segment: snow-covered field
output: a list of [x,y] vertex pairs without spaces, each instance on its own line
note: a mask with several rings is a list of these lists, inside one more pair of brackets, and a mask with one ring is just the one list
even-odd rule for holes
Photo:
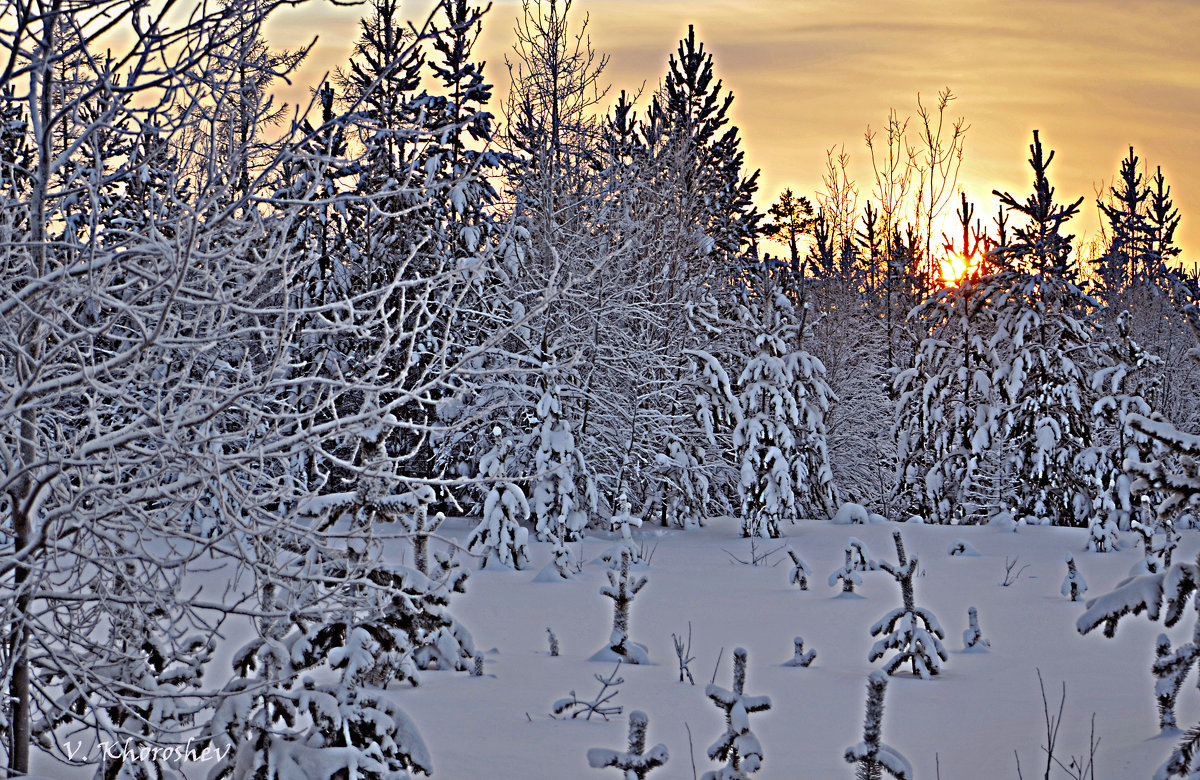
[[[649,582],[632,604],[631,639],[649,647],[651,666],[620,666],[623,683],[612,702],[625,710],[607,722],[550,718],[552,704],[572,691],[591,699],[614,665],[587,660],[608,641],[613,603],[599,593],[607,578],[599,557],[614,541],[591,537],[581,545],[587,566],[570,582],[534,582],[538,569],[549,561],[549,545],[533,544],[534,565],[523,571],[478,569],[452,607],[486,657],[484,678],[438,671],[425,673],[421,688],[397,690],[398,700],[417,724],[433,756],[435,777],[459,780],[557,780],[620,775],[616,769],[589,769],[585,755],[592,746],[625,750],[629,711],[643,709],[649,716],[648,744],[665,743],[671,760],[648,775],[659,780],[694,778],[718,766],[704,752],[724,731],[724,714],[703,693],[707,682],[730,688],[733,650],[742,646],[750,654],[745,693],[770,696],[771,710],[749,716],[766,757],[759,778],[852,778],[842,753],[861,740],[867,675],[885,662],[868,663],[871,625],[902,602],[898,585],[886,572],[866,572],[858,594],[846,596],[826,581],[843,564],[846,540],[852,536],[865,542],[873,559],[896,561],[891,532],[901,528],[909,553],[920,557],[915,603],[932,610],[945,630],[948,655],[941,674],[926,682],[904,671],[890,678],[882,738],[910,761],[918,778],[1017,778],[1016,752],[1025,778],[1044,775],[1046,730],[1038,669],[1054,716],[1065,682],[1066,700],[1055,754],[1065,763],[1088,753],[1089,731],[1095,714],[1097,778],[1148,778],[1169,754],[1177,735],[1159,736],[1150,667],[1160,626],[1142,617],[1124,619],[1114,639],[1076,633],[1075,622],[1085,607],[1060,595],[1068,554],[1074,555],[1092,597],[1108,592],[1142,557],[1128,533],[1118,553],[1085,552],[1086,530],[1023,526],[1016,532],[990,527],[807,523],[789,527],[787,540],[757,543],[760,554],[789,542],[813,572],[807,592],[788,584],[791,561],[780,551],[759,567],[736,563],[731,556],[749,559],[750,548],[735,520],[714,520],[698,531],[643,530],[654,557],[642,572]],[[694,686],[680,681],[671,633],[686,635],[691,621]],[[962,652],[970,606],[976,606],[988,652]],[[1189,682],[1180,694],[1179,723],[1188,728],[1200,715],[1200,697]],[[798,634],[818,656],[809,668],[785,667]],[[1200,548],[1200,536],[1188,531],[1175,559],[1190,560]],[[978,551],[979,556],[949,556],[946,550],[961,538]],[[1191,616],[1169,633],[1174,644],[1191,639]],[[561,656],[549,656],[547,626],[560,638]],[[1016,581],[1004,588],[1006,563],[1015,560]],[[457,521],[448,533],[465,538],[470,521]]]

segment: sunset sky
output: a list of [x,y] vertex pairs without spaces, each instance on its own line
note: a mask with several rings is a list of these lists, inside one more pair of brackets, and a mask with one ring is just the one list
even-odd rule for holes
[[[1085,216],[1074,224],[1073,232],[1093,236],[1098,228],[1094,193],[1114,177],[1131,143],[1143,162],[1163,168],[1183,218],[1180,237],[1189,267],[1200,240],[1200,3],[1186,0],[1171,2],[1000,0],[946,2],[878,0],[772,0],[768,2],[719,2],[715,0],[577,0],[572,12],[579,22],[588,13],[593,48],[612,57],[606,73],[614,91],[655,88],[664,73],[667,57],[691,23],[714,57],[717,74],[735,95],[734,120],[741,127],[749,166],[762,169],[759,203],[764,210],[784,186],[808,196],[820,187],[827,148],[843,145],[851,155],[851,172],[860,187],[860,208],[873,186],[863,131],[884,125],[890,107],[905,115],[915,113],[917,93],[930,102],[947,86],[958,96],[949,111],[970,123],[960,184],[989,218],[996,209],[993,187],[1024,197],[1032,182],[1026,161],[1033,128],[1057,152],[1050,177],[1063,201],[1085,195]],[[267,32],[275,46],[295,46],[318,35],[317,45],[295,80],[305,90],[348,56],[361,9],[312,4],[279,16]],[[485,20],[481,49],[499,96],[508,89],[503,55],[510,50],[519,1],[498,0]],[[423,18],[433,3],[423,0],[402,7],[408,18]],[[297,90],[283,95],[295,102]]]

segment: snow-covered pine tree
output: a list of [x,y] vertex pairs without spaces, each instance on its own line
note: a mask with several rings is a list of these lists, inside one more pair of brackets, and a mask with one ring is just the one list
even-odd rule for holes
[[1156,640],[1155,657],[1151,670],[1156,679],[1155,688],[1155,699],[1159,714],[1159,727],[1161,732],[1170,732],[1177,731],[1177,723],[1175,709],[1178,694],[1185,679],[1198,657],[1196,643],[1188,643],[1173,651],[1168,635],[1160,633]]
[[811,571],[808,566],[799,556],[793,548],[789,545],[785,550],[793,562],[793,566],[789,574],[789,583],[795,585],[801,590],[807,590],[808,586],[808,581],[811,576]]
[[1098,201],[1097,206],[1107,221],[1111,237],[1108,248],[1095,262],[1098,281],[1098,296],[1114,315],[1123,308],[1129,288],[1142,286],[1158,276],[1158,264],[1151,259],[1150,226],[1146,212],[1146,201],[1149,196],[1149,188],[1144,185],[1142,169],[1131,145],[1127,157],[1121,161],[1118,184],[1109,188],[1109,203]]
[[[629,551],[632,562],[640,562],[641,556],[641,548],[634,540],[632,536],[632,528],[642,526],[642,518],[632,515],[632,506],[626,493],[623,489],[618,495],[615,504],[615,510],[609,522],[609,530],[620,535],[619,548]],[[614,561],[619,553],[614,549],[613,554]]]
[[885,667],[887,674],[893,674],[906,661],[911,663],[912,672],[925,680],[939,673],[941,664],[948,657],[941,640],[945,636],[935,616],[929,610],[916,607],[913,580],[918,570],[918,557],[907,558],[900,530],[893,533],[898,559],[897,566],[885,561],[877,561],[877,567],[893,576],[901,588],[903,606],[886,615],[871,627],[871,636],[877,636],[885,631],[890,632],[875,643],[869,655],[869,660],[874,661],[883,656],[889,648],[898,651]]
[[881,731],[884,701],[888,677],[881,669],[870,674],[868,681],[863,741],[845,750],[846,762],[858,765],[857,780],[881,780],[884,771],[898,780],[910,780],[913,776],[911,765],[901,754],[881,741]]
[[861,573],[874,570],[879,568],[878,564],[870,558],[866,545],[858,539],[852,537],[847,540],[845,547],[845,559],[844,566],[830,575],[829,584],[832,588],[840,579],[843,593],[854,593],[855,586],[862,584]]
[[590,748],[587,753],[587,759],[590,767],[595,768],[613,767],[623,772],[623,780],[644,780],[651,770],[666,764],[669,756],[666,746],[660,743],[646,751],[646,733],[648,725],[648,718],[645,713],[639,710],[630,712],[629,721],[628,749],[625,753],[602,748]]
[[[718,443],[715,447],[703,422],[697,425],[693,402],[708,377],[699,375],[697,353],[704,353],[729,366],[738,349],[727,322],[733,311],[728,284],[753,245],[759,219],[752,200],[757,174],[743,175],[744,160],[738,129],[728,124],[733,99],[716,76],[713,59],[691,28],[668,61],[667,72],[642,121],[635,121],[628,98],[619,102],[605,130],[606,176],[622,187],[610,190],[618,228],[612,238],[634,248],[631,254],[639,260],[636,278],[645,280],[635,330],[641,357],[630,374],[638,414],[636,435],[622,437],[629,448],[628,468],[622,460],[621,474],[641,474],[650,480],[644,517],[656,516],[669,523],[694,524],[707,514],[710,490],[722,488],[731,476],[722,457],[729,428],[715,431]],[[654,382],[645,381],[647,359],[660,366]]]
[[834,514],[835,499],[825,442],[824,417],[829,408],[831,394],[823,378],[823,365],[797,347],[799,335],[792,302],[780,291],[765,262],[761,265],[760,288],[742,307],[742,320],[750,338],[747,361],[738,380],[739,422],[733,433],[733,442],[740,467],[739,493],[742,505],[742,535],[748,537],[779,537],[782,524],[802,516],[828,518]]
[[724,734],[708,748],[707,754],[710,760],[726,761],[725,767],[704,773],[701,780],[747,780],[761,768],[763,759],[763,749],[757,737],[750,728],[748,714],[769,710],[771,706],[769,696],[746,696],[744,689],[747,661],[747,651],[741,647],[734,650],[733,686],[731,691],[710,683],[704,692],[726,715],[726,728]]
[[[1145,613],[1148,619],[1156,622],[1161,618],[1165,627],[1170,628],[1178,624],[1186,614],[1197,614],[1197,602],[1200,598],[1200,559],[1191,563],[1175,563],[1167,571],[1131,577],[1107,594],[1088,600],[1086,612],[1076,621],[1076,628],[1083,636],[1102,626],[1104,637],[1113,637],[1120,621],[1127,616]],[[1173,716],[1174,697],[1187,674],[1200,657],[1200,619],[1196,619],[1192,640],[1171,650],[1169,643],[1164,644],[1161,637],[1157,640],[1153,669],[1156,679],[1155,695],[1161,707],[1169,703]],[[1187,730],[1171,755],[1155,774],[1156,780],[1195,777],[1200,770],[1200,724]],[[1160,726],[1168,722],[1167,712],[1160,708]]]
[[608,646],[592,656],[591,660],[622,660],[628,663],[644,665],[650,663],[648,653],[645,646],[631,641],[629,637],[629,611],[635,596],[647,583],[647,577],[635,577],[630,570],[632,556],[627,548],[622,548],[619,561],[607,571],[608,584],[601,588],[601,594],[613,601],[613,621]]
[[977,652],[981,652],[990,648],[990,641],[983,637],[979,626],[977,610],[975,606],[970,606],[968,612],[969,626],[963,633],[964,650],[971,650]]
[[910,316],[927,335],[914,352],[912,365],[897,376],[894,385],[899,399],[896,407],[897,479],[894,496],[903,514],[918,515],[932,523],[987,522],[987,502],[980,499],[977,474],[990,464],[990,452],[1003,446],[1000,416],[1002,403],[994,382],[993,348],[989,341],[995,329],[990,307],[992,300],[988,283],[967,276],[955,285],[942,290],[915,308]]
[[[1093,540],[1115,539],[1116,529],[1129,529],[1133,522],[1152,528],[1159,524],[1151,502],[1137,502],[1132,493],[1132,479],[1125,468],[1125,462],[1145,462],[1154,456],[1154,443],[1149,437],[1130,427],[1128,422],[1131,415],[1153,416],[1161,382],[1156,370],[1161,361],[1133,339],[1131,328],[1132,313],[1126,309],[1117,315],[1108,341],[1098,345],[1099,363],[1091,377],[1090,388],[1095,399],[1092,408],[1095,425],[1096,446],[1080,454],[1077,464],[1090,478],[1092,502],[1089,519]],[[1113,545],[1105,543],[1105,548],[1112,549]]]
[[520,570],[529,561],[528,542],[528,529],[522,525],[530,517],[530,508],[522,490],[512,480],[512,467],[510,463],[513,447],[510,439],[502,436],[502,430],[497,426],[493,433],[501,439],[479,462],[481,480],[490,487],[484,502],[482,518],[466,541],[468,549],[481,555],[480,568],[485,567],[493,554],[500,565]]
[[533,440],[535,473],[531,481],[530,495],[536,532],[539,539],[553,542],[557,548],[581,538],[589,519],[589,511],[595,512],[597,499],[595,484],[582,453],[578,449],[570,420],[565,416],[562,401],[563,388],[552,374],[546,378],[547,384],[537,408],[538,428]]
[[794,657],[783,663],[783,667],[806,667],[810,666],[817,656],[815,649],[804,650],[804,639],[798,636],[794,638]]
[[1079,601],[1081,597],[1087,590],[1087,586],[1086,581],[1078,570],[1073,555],[1066,555],[1067,573],[1061,586],[1061,592],[1063,596],[1068,597],[1073,602]]
[[1075,514],[1082,494],[1086,500],[1088,488],[1075,466],[1078,456],[1093,444],[1084,365],[1096,327],[1091,316],[1098,303],[1084,292],[1070,236],[1060,232],[1078,211],[1082,198],[1065,205],[1056,201],[1047,174],[1055,153],[1046,154],[1035,130],[1029,161],[1034,173],[1034,191],[1023,203],[1007,193],[994,192],[1008,210],[1025,216],[1026,224],[1013,228],[1013,236],[1006,246],[997,247],[991,255],[1003,269],[989,280],[987,295],[993,302],[997,328],[989,346],[995,351],[992,386],[998,388],[1005,402],[1003,434],[1008,446],[1010,468],[1022,478],[1013,481],[1016,513],[1028,523],[1081,525],[1086,519]]

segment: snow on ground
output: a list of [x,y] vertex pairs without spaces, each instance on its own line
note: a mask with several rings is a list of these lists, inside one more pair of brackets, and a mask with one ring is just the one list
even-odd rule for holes
[[[858,593],[845,598],[824,579],[842,565],[848,531],[867,544],[872,558],[895,561],[892,530],[901,528],[908,552],[921,560],[915,601],[934,612],[945,631],[949,658],[939,676],[925,682],[905,672],[892,677],[887,693],[882,739],[910,760],[918,777],[1016,778],[1015,750],[1026,778],[1044,774],[1045,723],[1036,670],[1040,669],[1054,715],[1065,681],[1066,701],[1056,753],[1063,760],[1086,754],[1093,712],[1101,777],[1149,777],[1169,753],[1176,738],[1159,736],[1150,669],[1158,626],[1141,617],[1123,620],[1114,640],[1077,634],[1073,624],[1085,606],[1060,596],[1067,552],[1073,553],[1093,598],[1108,591],[1142,558],[1129,534],[1120,553],[1085,552],[1086,529],[1022,527],[1016,533],[995,528],[881,524],[844,526],[813,522],[792,526],[787,540],[757,542],[759,553],[790,543],[813,571],[811,589],[803,593],[787,583],[791,562],[781,550],[759,567],[735,563],[728,553],[749,560],[750,546],[734,519],[722,519],[690,533],[643,527],[643,537],[656,549],[646,573],[650,581],[632,605],[630,638],[649,647],[652,666],[620,666],[625,683],[612,703],[625,707],[611,722],[551,719],[551,704],[573,691],[590,700],[601,688],[592,675],[612,673],[613,665],[586,660],[606,643],[611,627],[611,602],[598,593],[605,580],[603,566],[592,562],[572,582],[533,583],[535,572],[549,560],[549,545],[533,544],[533,566],[521,572],[491,568],[473,571],[467,592],[451,606],[486,654],[485,677],[431,671],[417,689],[396,689],[397,700],[415,720],[434,758],[435,777],[457,780],[541,780],[617,776],[617,770],[589,769],[585,755],[592,746],[624,750],[630,712],[639,708],[649,715],[647,744],[666,743],[671,761],[648,775],[656,780],[692,779],[692,757],[700,774],[717,767],[704,753],[723,731],[723,715],[703,694],[720,656],[716,684],[729,687],[734,647],[749,650],[746,694],[771,696],[772,710],[751,716],[751,727],[764,745],[763,778],[837,778],[853,776],[843,751],[861,740],[867,676],[884,662],[868,663],[871,624],[902,602],[898,586],[885,572],[866,573]],[[679,682],[671,633],[685,635],[692,623],[695,686]],[[963,653],[961,638],[973,605],[991,651]],[[798,634],[819,654],[810,668],[784,667]],[[1188,726],[1200,717],[1200,697],[1189,683],[1180,694],[1180,724]],[[583,558],[595,561],[614,540],[594,537],[582,545]],[[1200,535],[1187,531],[1178,555],[1190,559],[1200,547]],[[960,538],[978,549],[979,557],[949,556],[946,551]],[[1174,644],[1191,639],[1191,617],[1169,632]],[[1007,558],[1025,569],[1013,584],[1003,588]],[[549,657],[546,627],[558,634],[562,655]],[[461,520],[448,533],[465,537],[472,523]]]

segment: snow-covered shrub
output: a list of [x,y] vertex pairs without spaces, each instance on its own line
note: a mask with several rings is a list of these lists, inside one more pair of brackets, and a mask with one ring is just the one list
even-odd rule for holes
[[[632,536],[632,529],[642,525],[642,518],[632,515],[632,505],[623,489],[616,499],[616,507],[609,524],[609,530],[620,535],[619,549],[629,550],[632,562],[641,562],[641,549]],[[615,548],[606,555],[612,558],[611,563],[616,563],[617,552]]]
[[[1145,523],[1138,519],[1132,521],[1129,527],[1141,537],[1143,552],[1143,560],[1137,564],[1131,574],[1150,574],[1165,570],[1171,566],[1174,552],[1182,538],[1176,530],[1175,518],[1171,514],[1154,516],[1144,511],[1143,515],[1151,522]],[[1144,505],[1149,503],[1148,497],[1143,496],[1140,502]]]
[[811,577],[811,572],[806,563],[802,560],[791,546],[787,546],[786,551],[793,563],[789,576],[789,583],[795,585],[801,590],[807,590],[809,577]]
[[794,654],[792,658],[782,664],[786,667],[808,667],[815,659],[816,655],[816,651],[812,649],[804,651],[804,641],[802,637],[798,636],[794,638]]
[[913,582],[918,566],[918,558],[907,559],[900,531],[893,533],[898,559],[897,566],[885,561],[877,561],[877,567],[893,576],[901,588],[903,606],[889,613],[872,626],[871,635],[877,636],[885,631],[889,633],[875,643],[869,655],[869,660],[874,661],[883,656],[888,649],[899,651],[884,668],[891,675],[906,661],[910,662],[913,673],[927,679],[940,671],[940,663],[948,658],[941,640],[945,636],[935,616],[929,610],[916,607]]
[[970,606],[968,612],[969,624],[967,629],[963,633],[963,638],[964,650],[970,651],[983,652],[990,648],[990,641],[983,637],[979,626],[977,610],[975,606]]
[[648,725],[648,718],[644,712],[636,710],[630,713],[629,722],[628,751],[624,752],[601,748],[590,748],[587,753],[587,759],[590,767],[595,768],[613,767],[623,772],[623,780],[644,780],[651,770],[663,765],[668,761],[669,755],[666,747],[660,743],[646,751],[646,733]]
[[881,741],[881,730],[885,695],[888,677],[881,669],[870,674],[868,681],[863,741],[845,750],[845,761],[858,765],[857,777],[861,780],[880,780],[884,771],[898,780],[911,780],[913,772],[910,764],[901,754]]
[[1073,556],[1068,554],[1066,558],[1066,562],[1068,570],[1061,587],[1061,594],[1066,597],[1069,597],[1072,602],[1078,601],[1083,594],[1087,591],[1087,585],[1084,578],[1077,568]]
[[691,655],[692,627],[689,620],[686,644],[682,636],[672,633],[673,646],[676,652],[679,671],[679,683],[686,681],[694,686],[694,679],[688,665],[696,659]]
[[750,728],[748,714],[768,710],[771,706],[769,696],[749,696],[744,694],[747,654],[743,648],[737,648],[734,653],[733,686],[731,691],[710,683],[704,693],[726,714],[726,728],[724,734],[707,749],[709,759],[726,761],[725,766],[718,770],[707,772],[702,776],[702,780],[746,780],[760,769],[763,761],[763,751],[759,741]]
[[607,678],[598,673],[592,676],[600,683],[601,689],[591,701],[578,699],[575,690],[569,691],[569,696],[556,700],[552,706],[551,717],[567,714],[573,719],[583,715],[587,721],[595,714],[607,721],[611,715],[620,715],[623,706],[608,704],[619,692],[618,686],[624,683],[624,679],[617,676],[622,661],[618,660],[612,672]]
[[548,635],[549,649],[549,655],[552,657],[557,657],[560,653],[560,647],[558,638],[551,628],[547,626],[546,630]]
[[1089,542],[1094,552],[1107,552],[1119,550],[1119,528],[1115,518],[1115,512],[1110,498],[1102,494],[1089,519]]
[[622,549],[619,569],[610,568],[607,572],[608,584],[601,588],[601,594],[613,601],[613,626],[608,646],[594,654],[590,661],[616,660],[634,664],[649,664],[649,656],[645,646],[631,641],[629,637],[629,610],[635,596],[645,585],[648,580],[644,577],[634,577],[630,572],[631,556],[628,549]]
[[828,582],[832,588],[840,580],[842,584],[842,593],[854,593],[855,586],[862,584],[861,573],[874,570],[879,566],[870,559],[868,550],[865,544],[856,538],[850,537],[847,541],[845,548],[845,562],[843,567],[830,575]]
[[948,547],[947,554],[951,556],[957,556],[978,557],[979,553],[974,546],[964,540],[958,539]]
[[484,503],[481,521],[466,540],[468,550],[481,555],[480,568],[485,567],[493,555],[500,565],[520,570],[529,560],[528,543],[528,529],[521,525],[530,518],[530,509],[523,491],[511,481],[509,460],[513,452],[512,441],[504,439],[481,459],[479,465],[479,477],[491,486]]
[[[433,766],[427,749],[412,721],[392,703],[380,686],[397,676],[415,680],[416,669],[405,660],[393,634],[375,627],[330,623],[308,631],[298,630],[279,637],[261,637],[235,654],[233,664],[241,677],[231,682],[204,733],[220,757],[208,776],[213,779],[248,777],[276,780],[315,776],[308,771],[315,768],[324,777],[353,772],[365,780],[407,777],[408,771],[431,775]],[[336,682],[317,684],[314,679],[335,673]]]
[[857,524],[867,524],[869,521],[869,514],[865,507],[859,504],[852,502],[843,502],[838,508],[832,520],[834,524],[844,525]]

